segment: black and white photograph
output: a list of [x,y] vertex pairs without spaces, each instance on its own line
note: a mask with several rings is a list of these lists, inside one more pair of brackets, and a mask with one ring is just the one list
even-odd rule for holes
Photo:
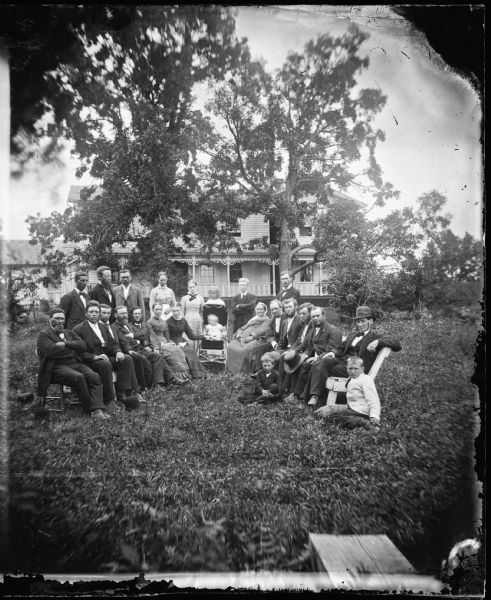
[[1,587],[10,594],[77,594],[89,584],[99,594],[150,594],[172,590],[243,590],[483,596],[485,583],[484,454],[485,345],[484,244],[484,6],[479,4],[394,5],[14,4],[0,5],[0,240],[1,244],[0,545]]

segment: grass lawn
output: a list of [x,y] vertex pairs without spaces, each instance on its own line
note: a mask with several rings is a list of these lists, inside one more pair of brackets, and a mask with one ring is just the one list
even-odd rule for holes
[[476,428],[476,391],[470,380],[474,370],[473,358],[476,327],[452,320],[406,320],[377,322],[377,330],[401,337],[403,349],[386,360],[376,380],[382,403],[382,430],[378,437],[364,430],[344,431],[314,419],[303,406],[242,406],[236,399],[250,377],[219,374],[181,389],[153,393],[144,409],[131,413],[112,411],[112,421],[94,422],[72,409],[47,421],[36,420],[32,412],[21,410],[14,399],[16,392],[34,389],[35,364],[31,338],[16,338],[12,345],[10,375],[12,407],[10,418],[12,567],[21,570],[53,572],[148,570],[153,571],[271,569],[309,570],[307,543],[309,532],[348,534],[386,533],[421,572],[435,574],[454,542],[473,534],[474,497],[472,471],[473,444]]

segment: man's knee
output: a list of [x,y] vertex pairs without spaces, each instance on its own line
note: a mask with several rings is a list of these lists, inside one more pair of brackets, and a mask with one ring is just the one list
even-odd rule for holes
[[337,359],[333,357],[324,357],[321,362],[320,366],[322,370],[328,370],[334,366],[337,362]]

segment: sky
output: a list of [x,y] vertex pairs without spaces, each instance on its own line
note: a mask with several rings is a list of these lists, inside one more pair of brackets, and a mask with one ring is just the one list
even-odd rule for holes
[[[241,7],[236,10],[236,29],[239,37],[247,37],[253,57],[263,59],[268,70],[272,71],[280,67],[290,51],[300,52],[307,41],[322,34],[342,35],[352,21],[371,36],[362,46],[362,53],[370,58],[370,66],[358,79],[363,87],[379,87],[388,98],[386,106],[376,119],[375,125],[385,132],[386,140],[378,146],[377,155],[385,179],[400,191],[400,199],[383,208],[372,209],[371,217],[380,217],[397,208],[414,205],[420,195],[435,189],[447,197],[446,211],[452,214],[451,228],[459,237],[468,232],[475,237],[482,237],[482,187],[480,131],[481,123],[481,109],[477,94],[465,79],[451,70],[428,44],[425,38],[387,6],[357,7],[351,6],[292,5],[284,7]],[[26,216],[38,213],[47,216],[54,210],[63,211],[71,184],[88,184],[90,179],[76,180],[75,173],[78,164],[67,152],[61,157],[64,166],[49,165],[32,170],[17,181],[12,181],[10,189],[10,207],[2,216],[5,221],[5,237],[12,239],[28,239]],[[370,199],[360,197],[369,203]]]

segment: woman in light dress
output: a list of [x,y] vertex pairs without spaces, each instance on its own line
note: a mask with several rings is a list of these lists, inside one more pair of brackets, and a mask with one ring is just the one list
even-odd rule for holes
[[193,378],[207,378],[207,372],[199,360],[197,353],[190,347],[190,341],[199,340],[203,339],[203,334],[195,335],[186,319],[182,316],[181,307],[177,303],[172,309],[172,315],[167,319],[166,323],[168,327],[169,335],[169,339],[182,348],[187,362],[188,367]]
[[176,300],[175,295],[172,289],[167,286],[167,275],[165,271],[158,272],[158,285],[151,290],[149,303],[150,307],[157,303],[164,304],[168,304],[172,307],[176,304]]
[[255,316],[250,319],[247,323],[236,331],[234,338],[228,346],[227,355],[226,370],[232,373],[240,373],[255,372],[261,368],[261,364],[260,360],[262,355],[273,348],[266,338],[271,324],[271,320],[266,314],[267,308],[264,303],[260,302],[255,307]]
[[[197,286],[196,281],[190,280],[188,283],[188,294],[182,297],[181,304],[182,315],[190,326],[195,336],[200,336],[202,332],[203,320],[203,312],[204,298],[197,293]],[[195,352],[199,351],[199,340],[189,340],[189,345]]]

